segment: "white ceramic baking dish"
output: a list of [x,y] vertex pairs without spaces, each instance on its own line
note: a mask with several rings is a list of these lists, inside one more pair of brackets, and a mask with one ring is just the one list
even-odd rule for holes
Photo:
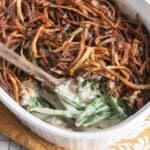
[[[1,88],[0,89],[0,101],[9,109],[27,126],[34,132],[40,136],[48,141],[62,146],[68,148],[72,150],[107,150],[112,149],[117,150],[111,146],[120,140],[120,139],[128,137],[133,137],[143,130],[144,127],[145,129],[146,124],[144,124],[144,120],[150,115],[150,102],[146,105],[138,112],[123,122],[115,126],[111,127],[107,129],[100,130],[97,132],[80,132],[70,131],[63,129],[58,128],[44,122],[35,117],[26,111],[21,107]],[[142,20],[149,30],[150,32],[150,0],[116,0],[116,2],[120,4],[119,5],[124,13],[126,13],[132,17],[134,17],[137,12],[140,16]],[[144,150],[139,148],[138,148],[136,144],[135,149],[136,150]],[[130,148],[126,144],[125,149],[126,150]],[[122,150],[124,148],[122,147],[118,147],[118,149]]]

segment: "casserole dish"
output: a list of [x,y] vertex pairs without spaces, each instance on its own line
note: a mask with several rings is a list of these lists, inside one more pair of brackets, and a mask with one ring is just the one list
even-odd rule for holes
[[[148,116],[150,113],[149,104],[145,105],[141,110],[132,116],[128,119],[121,123],[108,129],[104,129],[97,132],[82,132],[69,131],[64,129],[60,129],[51,125],[49,125],[46,123],[38,119],[27,112],[16,103],[1,87],[0,90],[0,100],[27,126],[34,132],[36,133],[43,138],[48,141],[70,149],[73,150],[98,150],[113,149],[113,144],[123,138],[129,137],[138,135],[143,129],[147,127],[147,125],[144,121]],[[118,0],[115,1],[120,4],[121,10],[123,10],[123,12],[128,12],[128,14],[132,17],[136,16],[137,12],[138,13],[140,17],[150,31],[149,23],[150,25],[150,20],[148,14],[150,10],[150,6],[149,1],[143,0],[144,1],[139,1],[131,0],[133,1],[126,0],[124,1]]]

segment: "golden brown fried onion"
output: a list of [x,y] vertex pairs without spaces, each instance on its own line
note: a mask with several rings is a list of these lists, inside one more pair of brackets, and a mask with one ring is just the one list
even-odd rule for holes
[[[103,76],[109,80],[113,80],[119,88],[116,87],[114,91],[118,90],[118,94],[121,96],[129,91],[140,90],[150,90],[150,85],[147,80],[149,73],[150,64],[149,45],[149,35],[139,20],[131,20],[122,15],[117,6],[112,1],[102,0],[97,1],[95,0],[59,0],[32,0],[2,0],[0,3],[0,41],[11,48],[17,53],[26,58],[43,69],[57,77],[66,77],[80,75],[90,79],[96,78],[99,76]],[[12,93],[18,102],[20,96],[21,82],[27,79],[28,75],[1,59],[0,62],[0,84],[4,86],[8,91]],[[123,89],[127,89],[125,93]]]

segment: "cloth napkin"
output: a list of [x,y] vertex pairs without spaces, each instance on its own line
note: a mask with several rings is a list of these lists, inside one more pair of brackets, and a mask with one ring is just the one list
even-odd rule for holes
[[64,150],[64,149],[54,145],[42,139],[38,136],[36,135],[29,129],[25,126],[9,111],[4,105],[0,103],[0,133],[8,137],[15,142],[21,145],[30,150]]

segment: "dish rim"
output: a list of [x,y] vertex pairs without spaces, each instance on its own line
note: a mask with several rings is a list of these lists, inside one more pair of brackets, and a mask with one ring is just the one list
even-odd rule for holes
[[[17,116],[18,115],[20,119],[20,116],[25,118],[22,120],[25,120],[31,124],[35,124],[34,125],[39,127],[39,129],[41,129],[45,128],[49,132],[54,135],[60,136],[65,138],[74,139],[82,139],[80,138],[89,139],[97,139],[101,137],[103,137],[104,134],[111,135],[112,132],[116,132],[122,130],[123,130],[126,128],[128,128],[134,124],[145,119],[146,117],[146,116],[150,115],[150,102],[149,102],[145,105],[138,111],[128,118],[120,123],[108,128],[102,129],[101,129],[98,131],[93,132],[85,131],[72,131],[65,129],[59,128],[50,124],[47,123],[41,120],[30,113],[28,112],[15,101],[0,85],[0,102],[1,102],[12,112]],[[143,0],[143,4],[144,3],[150,7],[150,0]],[[132,2],[135,3],[135,2],[136,1]]]

